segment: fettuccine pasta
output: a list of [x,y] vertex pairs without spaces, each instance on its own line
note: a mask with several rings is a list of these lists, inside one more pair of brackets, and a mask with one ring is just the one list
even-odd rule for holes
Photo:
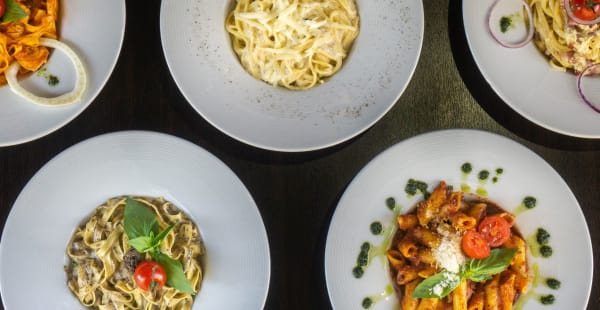
[[311,88],[339,71],[359,30],[359,17],[354,0],[238,0],[235,8],[226,18],[226,28],[231,36],[233,48],[244,68],[255,77],[271,84],[283,86],[289,89],[299,90]]
[[[76,229],[67,248],[67,254],[71,263],[65,268],[68,276],[68,287],[85,306],[97,309],[143,309],[147,310],[168,309],[191,309],[193,299],[191,295],[166,286],[156,291],[144,291],[137,287],[132,278],[132,274],[139,262],[149,258],[148,254],[140,254],[128,244],[128,238],[124,230],[123,224],[125,197],[111,198],[99,207],[87,222]],[[182,212],[171,203],[161,198],[138,197],[134,199],[151,208],[156,215],[161,231],[171,224],[177,223],[175,227],[160,245],[161,252],[180,262],[186,276],[195,292],[199,291],[202,279],[202,270],[199,258],[205,251],[198,229],[194,223]]]
[[550,58],[550,64],[555,68],[562,71],[570,70],[576,73],[582,72],[588,65],[600,63],[600,24],[588,25],[583,25],[569,22],[561,0],[527,0],[532,9],[535,29],[536,33],[533,40],[537,48]]
[[27,16],[19,20],[10,22],[0,23],[0,85],[7,84],[5,74],[12,62],[17,61],[21,68],[18,74],[24,74],[32,71],[36,71],[47,62],[49,52],[47,48],[39,45],[41,37],[56,39],[57,35],[56,23],[58,16],[58,0],[35,0],[31,1],[19,0],[15,0],[26,12]]

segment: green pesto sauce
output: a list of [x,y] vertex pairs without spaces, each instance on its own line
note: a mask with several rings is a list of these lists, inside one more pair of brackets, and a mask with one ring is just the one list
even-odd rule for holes
[[386,199],[386,206],[389,208],[387,209],[393,210],[396,206],[396,202],[394,197],[390,197]]
[[554,295],[550,294],[546,294],[548,295],[539,296],[541,297],[539,299],[542,304],[546,305],[550,305],[554,303],[555,299]]
[[479,180],[484,181],[482,180],[487,180],[490,174],[488,170],[481,170],[478,174],[478,176]]
[[556,290],[560,288],[561,284],[562,283],[558,280],[554,278],[546,278],[545,285],[554,290]]
[[498,177],[494,176],[492,179],[492,183],[494,183],[494,184],[498,182]]
[[369,228],[374,235],[383,235],[384,237],[380,245],[374,245],[369,242],[362,242],[359,253],[356,260],[356,265],[353,267],[352,272],[353,276],[358,279],[364,275],[365,270],[371,263],[374,257],[381,257],[383,263],[385,264],[385,254],[392,241],[393,236],[396,230],[396,219],[398,215],[402,210],[402,206],[396,204],[394,198],[391,197],[386,200],[386,205],[389,209],[392,201],[394,206],[391,210],[393,213],[392,221],[389,225],[384,227],[379,221],[372,222]]
[[517,216],[524,212],[529,210],[535,208],[537,204],[537,200],[536,198],[531,196],[526,196],[523,200],[519,206],[514,210],[513,215]]
[[394,292],[393,288],[391,284],[388,284],[385,289],[385,291],[379,294],[372,296],[368,296],[363,299],[361,304],[364,309],[368,309],[376,303],[394,294]]
[[499,22],[501,31],[503,33],[507,32],[509,29],[514,28],[514,25],[512,21],[512,18],[508,16],[502,16]]
[[417,180],[410,178],[412,179],[409,179],[405,187],[405,191],[408,196],[411,197],[417,194],[417,192],[421,192],[426,200],[428,198],[430,194],[427,189],[427,183]]
[[539,228],[536,233],[528,237],[527,238],[527,243],[530,249],[532,256],[536,257],[540,257],[547,258],[553,255],[553,248],[548,244],[550,236],[543,228]]
[[47,68],[45,67],[37,71],[36,75],[41,77],[47,80],[49,86],[55,86],[59,84],[60,82],[59,78],[56,76],[52,74],[47,72]]
[[504,171],[503,168],[497,168],[496,170],[496,174],[498,175],[502,175]]
[[376,221],[376,222],[371,223],[370,228],[371,233],[375,235],[377,235],[381,234],[383,230],[383,226],[382,226],[381,222]]
[[461,171],[465,174],[470,174],[468,173],[472,172],[472,165],[469,163],[468,162],[464,163],[461,167]]

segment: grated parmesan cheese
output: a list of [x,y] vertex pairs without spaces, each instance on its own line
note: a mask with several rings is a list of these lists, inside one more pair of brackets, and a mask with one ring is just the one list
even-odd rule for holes
[[437,232],[443,237],[438,247],[432,249],[433,255],[437,262],[438,266],[452,272],[457,273],[460,271],[460,266],[465,263],[466,259],[461,250],[461,242],[462,236],[458,233],[452,231],[448,228],[441,225],[437,227]]

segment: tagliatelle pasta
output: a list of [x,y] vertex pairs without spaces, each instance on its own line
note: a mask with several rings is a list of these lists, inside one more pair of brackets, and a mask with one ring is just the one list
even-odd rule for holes
[[592,64],[600,63],[600,24],[588,25],[577,24],[569,21],[565,9],[562,4],[564,0],[527,0],[532,10],[534,20],[533,21],[536,33],[533,40],[538,49],[550,58],[550,64],[555,68],[562,71],[571,70],[576,73],[580,73],[587,67]]
[[359,30],[359,17],[354,0],[237,0],[237,4],[227,17],[225,27],[231,36],[233,48],[244,68],[255,77],[273,85],[277,85],[296,90],[307,89],[323,82],[323,78],[329,77],[339,71]]
[[[158,290],[145,291],[137,287],[132,275],[137,265],[142,261],[150,258],[148,254],[141,254],[128,244],[128,238],[123,226],[124,210],[126,202],[126,197],[116,197],[109,200],[97,208],[93,215],[80,227],[76,229],[67,247],[67,252],[70,262],[65,268],[68,276],[68,287],[85,306],[95,309],[143,309],[147,310],[168,309],[191,309],[193,296],[171,287],[165,286]],[[199,260],[205,251],[197,226],[181,211],[171,203],[161,198],[138,197],[134,199],[150,208],[156,215],[158,226],[162,230],[172,224],[177,224],[160,244],[160,251],[181,263],[186,277],[195,293],[199,291],[202,279],[202,268]]]
[[57,22],[59,5],[58,0],[37,0],[33,1],[15,0],[20,5],[27,15],[21,19],[4,23],[0,22],[0,85],[6,84],[6,80],[5,73],[13,61],[18,62],[21,68],[19,72],[21,74],[38,70],[42,65],[46,63],[49,55],[49,50],[45,47],[40,45],[40,40],[42,37],[56,39],[57,35],[56,22]]

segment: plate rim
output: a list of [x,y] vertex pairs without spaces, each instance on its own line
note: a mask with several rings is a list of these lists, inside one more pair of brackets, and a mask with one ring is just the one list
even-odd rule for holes
[[[536,125],[547,130],[566,136],[587,139],[600,139],[600,130],[596,133],[589,133],[570,131],[544,122],[539,118],[523,109],[521,105],[517,104],[506,95],[493,80],[485,66],[482,66],[482,61],[476,54],[472,40],[473,33],[470,32],[465,25],[465,8],[467,5],[465,0],[459,0],[462,2],[460,10],[462,27],[471,56],[481,76],[485,81],[486,83],[504,104],[521,116]],[[576,82],[574,78],[573,83],[573,87],[576,87]],[[594,111],[590,109],[590,113],[595,113]],[[534,43],[530,42],[528,45]]]
[[290,153],[295,152],[308,152],[326,149],[343,143],[349,141],[367,131],[385,116],[398,102],[412,80],[421,57],[424,38],[425,23],[424,18],[424,7],[421,0],[414,3],[418,7],[419,14],[414,18],[418,18],[419,29],[418,34],[418,44],[415,50],[416,56],[413,63],[411,63],[411,69],[403,86],[399,89],[393,101],[378,115],[362,126],[356,127],[359,129],[353,131],[348,134],[342,135],[332,141],[325,143],[312,143],[311,145],[288,147],[269,145],[238,136],[223,126],[219,125],[216,121],[208,117],[193,101],[191,95],[182,87],[183,83],[181,77],[175,73],[173,61],[168,55],[164,40],[166,30],[164,30],[165,25],[164,18],[166,7],[172,3],[179,3],[179,1],[171,0],[164,0],[161,4],[159,21],[162,51],[166,61],[169,72],[176,84],[178,89],[189,105],[207,122],[222,133],[235,140],[250,146],[269,151],[286,152]]
[[[7,255],[5,247],[6,231],[14,220],[15,214],[15,206],[23,199],[23,195],[32,195],[27,192],[31,182],[43,176],[50,169],[54,169],[53,166],[65,160],[64,158],[74,154],[84,152],[91,145],[114,145],[114,141],[122,138],[133,137],[138,137],[144,140],[145,145],[149,141],[157,138],[173,142],[179,145],[190,147],[201,154],[205,161],[207,160],[212,163],[219,166],[218,169],[231,177],[235,178],[240,186],[240,194],[246,197],[247,201],[252,204],[251,213],[253,213],[258,221],[257,229],[264,243],[264,250],[265,260],[263,261],[266,274],[264,274],[264,290],[256,301],[265,306],[270,288],[272,263],[271,262],[271,252],[269,238],[263,218],[259,208],[249,190],[236,173],[223,161],[209,151],[198,145],[181,137],[161,132],[149,130],[121,130],[102,134],[91,137],[74,144],[61,151],[40,167],[27,181],[19,193],[9,211],[0,239],[0,266],[4,265],[3,258]],[[0,292],[2,299],[0,303],[0,307],[6,307],[6,301],[5,290],[3,284],[7,280],[0,276]],[[63,240],[66,245],[68,240]],[[78,300],[74,295],[73,300]],[[108,199],[113,197],[104,197]],[[75,228],[68,228],[71,230]]]
[[121,25],[120,37],[116,56],[112,61],[108,69],[108,74],[99,81],[98,88],[94,91],[89,93],[90,97],[89,101],[86,103],[82,101],[74,104],[79,104],[80,106],[73,114],[45,130],[40,131],[35,134],[30,135],[16,139],[12,139],[5,141],[0,141],[0,147],[5,147],[19,145],[40,139],[51,134],[67,125],[80,115],[93,103],[109,81],[120,58],[125,37],[126,19],[126,4],[125,0],[120,0],[121,4],[121,15],[119,21]]
[[[589,305],[593,283],[594,258],[593,257],[593,246],[588,224],[584,212],[575,195],[561,175],[541,156],[528,147],[510,138],[497,133],[481,129],[465,128],[453,128],[451,129],[443,129],[425,132],[419,134],[400,141],[390,146],[373,156],[352,178],[341,194],[334,211],[328,224],[327,233],[325,241],[324,257],[323,261],[325,284],[327,289],[328,299],[333,309],[337,309],[332,296],[331,277],[334,277],[328,267],[332,258],[331,249],[332,245],[330,240],[336,219],[341,216],[339,210],[347,200],[349,194],[362,180],[372,167],[378,165],[383,159],[386,156],[398,149],[419,139],[432,137],[438,135],[446,135],[453,134],[457,136],[471,134],[484,135],[510,143],[528,152],[549,170],[548,171],[556,177],[556,179],[567,191],[568,198],[574,202],[576,207],[573,211],[584,222],[583,228],[586,234],[586,243],[591,255],[590,262],[590,270],[591,275],[589,283],[586,283],[587,288],[585,304]],[[358,248],[360,244],[360,240],[356,242]],[[407,210],[403,209],[401,213]]]

